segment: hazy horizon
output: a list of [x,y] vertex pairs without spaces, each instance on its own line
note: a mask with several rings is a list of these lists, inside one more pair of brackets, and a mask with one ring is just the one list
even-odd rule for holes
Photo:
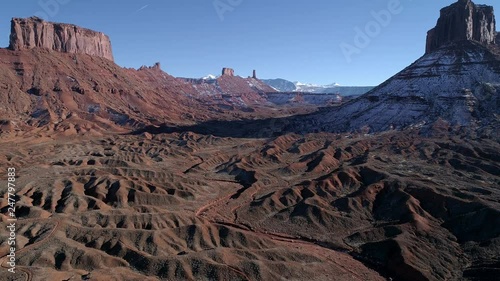
[[[0,46],[7,47],[11,18],[38,15],[49,21],[69,23],[106,33],[111,38],[115,60],[119,66],[138,68],[143,65],[152,65],[156,62],[161,62],[163,70],[176,77],[203,77],[209,74],[219,75],[223,66],[235,69],[235,74],[243,77],[250,76],[254,68],[259,78],[268,79],[278,78],[322,85],[336,83],[347,86],[376,86],[395,74],[424,54],[426,33],[435,25],[441,8],[455,2],[451,0],[428,1],[424,3],[410,0],[398,0],[358,1],[339,4],[324,0],[307,2],[278,0],[271,3],[263,0],[205,0],[164,2],[156,0],[121,1],[119,5],[110,1],[101,1],[48,0],[44,1],[26,1],[21,4],[7,2],[0,13]],[[491,0],[483,0],[480,4],[496,4]]]

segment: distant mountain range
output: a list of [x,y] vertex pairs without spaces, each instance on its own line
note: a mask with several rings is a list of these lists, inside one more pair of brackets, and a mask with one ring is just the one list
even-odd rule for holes
[[205,80],[214,80],[218,78],[219,77],[221,76],[212,75],[214,74],[210,74],[200,79]]
[[296,86],[293,82],[283,79],[277,78],[279,79],[261,79],[263,82],[281,92],[291,92],[296,91],[297,87]]
[[373,86],[342,86],[336,83],[328,85],[318,85],[306,83],[297,82],[293,82],[283,79],[277,78],[279,79],[262,79],[263,82],[279,91],[284,92],[292,92],[315,93],[320,93],[339,94],[343,96],[358,96],[364,94],[368,92],[374,88]]

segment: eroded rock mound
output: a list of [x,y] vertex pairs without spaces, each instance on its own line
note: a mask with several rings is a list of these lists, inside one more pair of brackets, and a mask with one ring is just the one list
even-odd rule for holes
[[28,19],[16,18],[12,19],[11,26],[11,32],[9,48],[13,50],[23,50],[37,48],[42,48],[49,49],[60,52],[71,53],[86,54],[105,58],[109,60],[113,61],[111,42],[108,36],[102,33],[79,27],[74,25],[48,22],[36,17],[26,18]]

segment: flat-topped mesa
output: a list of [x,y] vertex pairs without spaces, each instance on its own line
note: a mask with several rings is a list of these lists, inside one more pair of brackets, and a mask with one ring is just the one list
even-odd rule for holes
[[496,25],[493,6],[477,5],[470,0],[460,0],[455,3],[442,9],[436,27],[430,30],[427,36],[426,53],[429,53],[444,46],[454,42],[467,41],[475,41],[485,45],[495,44],[497,34],[496,29]]
[[36,17],[32,17],[27,19],[17,18],[13,18],[11,22],[11,31],[9,48],[13,50],[22,50],[38,48],[43,48],[66,53],[70,53],[87,54],[93,56],[102,57],[114,62],[111,44],[109,37],[103,33],[94,31],[69,24],[54,23],[48,22]]
[[234,76],[234,70],[230,68],[223,68],[222,73],[223,76]]

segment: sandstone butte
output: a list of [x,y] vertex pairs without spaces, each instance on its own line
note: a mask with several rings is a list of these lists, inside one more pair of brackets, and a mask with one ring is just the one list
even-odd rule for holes
[[70,53],[86,54],[105,58],[114,62],[112,51],[111,42],[108,36],[103,33],[94,31],[69,24],[55,23],[47,22],[42,19],[35,17],[25,19],[19,18],[13,18],[11,22],[11,32],[9,49],[14,50],[27,50],[37,48],[43,48],[61,52]]

